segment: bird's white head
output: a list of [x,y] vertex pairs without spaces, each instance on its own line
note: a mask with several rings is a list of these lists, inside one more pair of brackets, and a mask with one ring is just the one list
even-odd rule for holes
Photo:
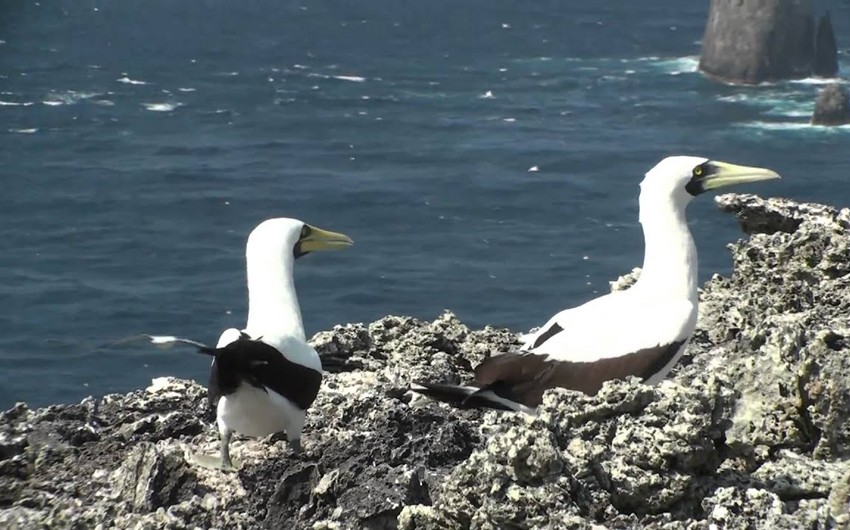
[[684,207],[696,196],[704,192],[735,184],[780,178],[778,174],[768,169],[736,165],[700,157],[684,156],[671,156],[662,160],[646,174],[641,184],[641,197],[648,196],[657,201],[672,201],[675,206]]
[[280,346],[285,339],[293,337],[304,342],[304,333],[300,310],[295,290],[293,272],[294,260],[314,251],[342,249],[354,243],[348,236],[314,227],[296,219],[277,218],[267,220],[258,225],[249,235],[246,251],[249,298],[249,311],[246,332],[253,337],[263,337],[270,345]]
[[257,226],[250,234],[247,245],[247,254],[250,261],[253,256],[269,258],[276,257],[285,261],[290,261],[301,257],[313,251],[342,249],[354,243],[348,236],[315,227],[296,219],[286,218],[267,219]]

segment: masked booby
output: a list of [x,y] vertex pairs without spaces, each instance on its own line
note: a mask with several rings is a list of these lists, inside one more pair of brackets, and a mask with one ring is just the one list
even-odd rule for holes
[[545,390],[560,386],[594,395],[606,380],[635,376],[641,377],[648,384],[655,384],[667,375],[685,351],[697,323],[698,307],[697,277],[698,269],[697,251],[686,221],[686,207],[694,197],[708,191],[736,184],[780,178],[774,171],[687,156],[673,156],[664,159],[648,172],[640,185],[639,216],[645,239],[644,263],[639,279],[630,289],[601,296],[577,307],[561,311],[526,339],[519,351],[499,354],[488,358],[474,369],[475,384],[467,386],[421,382],[414,383],[410,390],[462,407],[481,407],[535,413]]
[[300,452],[300,440],[307,410],[317,396],[322,378],[322,365],[317,352],[307,343],[294,284],[293,269],[295,260],[313,251],[340,249],[354,244],[348,236],[320,229],[294,219],[279,218],[264,221],[251,232],[246,247],[247,277],[249,304],[247,324],[243,330],[231,328],[223,332],[214,348],[197,341],[171,336],[146,336],[155,344],[162,346],[185,344],[197,348],[199,352],[212,356],[208,393],[210,404],[216,406],[217,422],[221,443],[219,457],[192,455],[192,461],[205,467],[228,469],[235,468],[228,449],[233,432],[259,438],[284,430],[293,451]]

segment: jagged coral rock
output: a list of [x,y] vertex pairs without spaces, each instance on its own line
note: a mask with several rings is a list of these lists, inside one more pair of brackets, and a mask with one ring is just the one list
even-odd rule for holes
[[[200,384],[168,378],[156,379],[149,389],[34,410],[21,403],[0,416],[0,528],[277,528],[430,530],[460,528],[564,529],[577,528],[692,530],[708,528],[850,528],[850,346],[847,316],[850,312],[850,210],[744,195],[725,195],[716,199],[721,209],[735,214],[750,237],[732,245],[733,277],[714,276],[702,288],[700,320],[689,350],[667,381],[651,388],[634,379],[608,382],[595,397],[560,388],[547,392],[537,417],[456,409],[413,397],[407,391],[410,380],[469,381],[471,368],[486,356],[518,347],[517,335],[505,329],[471,330],[448,311],[431,322],[392,315],[369,324],[346,324],[312,338],[330,371],[308,416],[302,455],[293,455],[281,434],[258,440],[235,437],[231,451],[244,464],[236,474],[193,467],[182,457],[190,451],[215,453],[218,444],[214,418]],[[640,272],[635,270],[612,287],[628,288]]]

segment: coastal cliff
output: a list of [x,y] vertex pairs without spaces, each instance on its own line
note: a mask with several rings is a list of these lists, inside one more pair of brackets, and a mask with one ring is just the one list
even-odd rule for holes
[[[506,329],[471,330],[449,312],[430,322],[392,315],[369,324],[347,324],[316,335],[311,341],[332,369],[308,415],[302,455],[292,455],[282,435],[260,440],[235,438],[231,451],[243,464],[237,473],[224,473],[187,465],[185,451],[216,452],[218,438],[204,388],[192,381],[159,378],[147,389],[34,410],[21,403],[0,415],[0,528],[122,528],[145,529],[239,528],[326,529],[591,528],[697,529],[714,524],[721,528],[850,528],[850,210],[747,195],[724,195],[715,199],[721,210],[734,214],[748,237],[730,246],[735,271],[730,279],[715,275],[702,287],[699,325],[686,355],[665,382],[651,388],[634,379],[608,382],[595,397],[560,389],[547,392],[537,418],[497,412],[461,411],[410,396],[405,390],[412,379],[463,381],[483,357],[518,346],[517,335]],[[639,270],[616,282],[625,289]]]

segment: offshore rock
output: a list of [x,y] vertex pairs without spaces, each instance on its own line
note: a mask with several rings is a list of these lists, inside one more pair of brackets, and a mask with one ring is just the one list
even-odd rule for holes
[[811,121],[812,125],[825,125],[829,126],[842,125],[850,123],[850,92],[840,84],[836,83],[827,86],[820,92],[816,100],[815,107]]
[[815,31],[811,0],[711,0],[709,16],[707,20],[699,66],[700,71],[720,81],[736,84],[753,84],[784,79],[805,78],[812,74],[815,52]]
[[[22,403],[0,415],[0,528],[86,528],[183,529],[205,528],[368,529],[490,529],[631,528],[695,530],[705,528],[850,528],[850,260],[850,210],[747,195],[718,196],[718,207],[736,216],[749,237],[730,246],[735,273],[729,278],[714,276],[702,288],[699,326],[685,357],[667,380],[651,388],[634,379],[607,382],[595,397],[559,388],[546,393],[537,416],[453,409],[406,392],[411,379],[469,382],[471,368],[487,356],[519,346],[516,334],[504,329],[471,330],[448,311],[431,322],[392,315],[369,324],[345,324],[311,339],[330,368],[318,398],[309,412],[300,456],[291,453],[282,434],[259,440],[235,437],[231,451],[244,465],[232,474],[187,465],[187,451],[217,452],[218,444],[214,420],[201,385],[171,378],[158,379],[146,390],[32,410]],[[611,287],[627,289],[640,272],[636,269]]]
[[837,45],[829,13],[820,16],[817,27],[815,43],[815,54],[813,64],[813,74],[820,77],[831,78],[836,76],[839,70]]

